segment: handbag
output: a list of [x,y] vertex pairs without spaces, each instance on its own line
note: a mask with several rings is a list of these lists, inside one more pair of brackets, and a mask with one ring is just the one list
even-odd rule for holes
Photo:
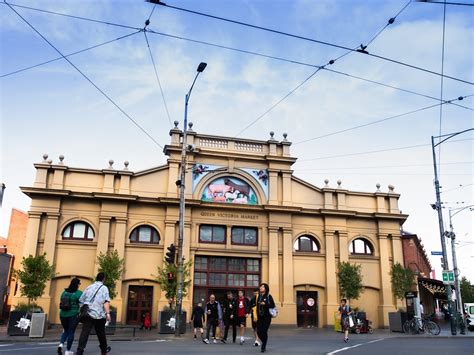
[[278,308],[276,306],[273,308],[269,308],[269,312],[272,318],[276,318],[278,315]]
[[[82,322],[87,318],[89,317],[89,304],[84,303],[81,307],[80,307],[78,315],[78,322]],[[98,292],[103,285],[100,285],[98,289],[97,289],[89,303],[93,303]]]
[[354,323],[353,319],[350,315],[348,316],[349,326],[350,328],[354,327]]

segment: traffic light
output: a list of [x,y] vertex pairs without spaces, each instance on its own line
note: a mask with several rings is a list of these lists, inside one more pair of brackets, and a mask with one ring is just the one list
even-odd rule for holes
[[167,254],[166,252],[166,257],[165,259],[168,264],[174,264],[175,262],[176,248],[173,243],[167,248],[168,250]]
[[172,272],[168,272],[168,282],[171,283],[173,282],[174,278],[174,274]]

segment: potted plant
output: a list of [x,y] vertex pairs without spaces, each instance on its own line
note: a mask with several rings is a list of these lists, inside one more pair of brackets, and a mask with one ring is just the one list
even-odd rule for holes
[[[165,260],[163,266],[164,267],[158,267],[155,279],[160,285],[162,291],[165,292],[165,295],[168,300],[169,306],[165,306],[162,311],[159,312],[158,323],[160,333],[165,334],[170,334],[175,333],[175,319],[176,313],[175,308],[175,304],[177,289],[177,267],[174,263],[170,263]],[[191,284],[190,271],[191,273],[192,260],[190,260],[183,265],[183,298],[186,297],[189,288]],[[180,331],[184,334],[186,326],[186,312],[183,310],[180,325]]]
[[20,294],[28,299],[28,304],[19,303],[10,314],[7,333],[9,335],[29,335],[30,326],[32,313],[43,313],[43,309],[33,302],[43,295],[47,282],[51,280],[55,275],[54,268],[46,258],[46,254],[35,256],[30,255],[26,258],[22,259],[20,270],[14,270],[14,277],[20,282]]
[[[104,285],[108,287],[110,299],[113,300],[117,295],[116,285],[118,281],[122,278],[122,275],[125,271],[125,263],[124,259],[119,256],[117,250],[113,250],[106,253],[101,253],[97,256],[98,272],[105,272],[105,278]],[[111,321],[106,328],[106,334],[114,334],[115,332],[117,316],[117,308],[111,305],[110,310]]]
[[[411,269],[403,267],[399,262],[393,264],[390,272],[392,289],[393,294],[396,300],[401,300],[405,299],[405,294],[411,290],[414,282],[414,278],[415,274]],[[389,327],[391,331],[403,332],[403,325],[407,319],[407,314],[398,309],[398,304],[396,304],[397,312],[389,312]]]

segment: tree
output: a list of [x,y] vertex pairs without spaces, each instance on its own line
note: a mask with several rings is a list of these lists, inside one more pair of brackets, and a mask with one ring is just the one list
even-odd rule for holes
[[392,292],[396,299],[403,300],[405,297],[406,292],[412,291],[411,290],[414,282],[414,278],[415,274],[411,269],[403,267],[400,263],[396,262],[398,263],[393,264],[390,272],[392,288]]
[[98,257],[97,256],[98,271],[105,273],[105,278],[104,285],[108,287],[110,298],[113,299],[117,296],[116,287],[116,283],[122,276],[123,272],[125,272],[125,263],[124,259],[119,256],[117,250],[113,250],[106,253],[100,253]]
[[[155,280],[159,283],[161,288],[165,293],[166,298],[170,300],[170,308],[172,309],[175,302],[177,291],[177,266],[173,263],[168,263],[165,259],[162,267],[157,267],[157,275],[155,275]],[[183,299],[187,294],[191,283],[190,272],[191,274],[192,259],[187,262],[183,264]]]
[[52,279],[55,275],[54,267],[49,262],[46,258],[46,253],[38,256],[29,255],[27,258],[23,258],[21,263],[22,269],[20,270],[15,270],[14,274],[18,279],[20,283],[20,292],[22,296],[28,298],[28,307],[30,306],[31,302],[42,296],[47,282]]
[[361,270],[361,265],[351,264],[348,262],[340,262],[338,266],[338,270],[337,274],[339,281],[339,289],[341,295],[349,300],[354,299],[358,299],[363,289]]
[[472,286],[469,280],[464,276],[463,276],[460,281],[460,285],[461,297],[463,303],[474,303],[474,294]]

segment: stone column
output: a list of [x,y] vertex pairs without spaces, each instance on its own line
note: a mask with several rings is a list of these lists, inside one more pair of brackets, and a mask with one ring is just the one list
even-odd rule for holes
[[379,234],[378,237],[379,242],[380,258],[380,275],[381,279],[380,282],[381,284],[379,312],[379,327],[388,327],[388,312],[394,310],[393,299],[390,276],[390,265],[388,249],[388,234]]
[[[158,266],[162,267],[163,265],[167,249],[171,244],[175,243],[176,233],[176,227],[177,221],[171,219],[169,220],[165,220],[165,230],[163,244],[163,253],[162,260],[159,259]],[[169,304],[164,291],[162,290],[160,284],[160,297],[158,305],[158,310],[162,310],[164,306],[168,306]]]
[[282,318],[286,319],[290,324],[296,324],[296,309],[294,285],[293,251],[293,235],[291,229],[283,229],[283,285],[282,283],[283,291],[283,297]]
[[[118,254],[120,258],[125,258],[125,246],[126,234],[127,218],[116,218],[116,226],[114,242],[114,249],[117,250]],[[123,322],[126,320],[122,318],[123,305],[122,290],[122,280],[120,279],[116,285],[116,290],[117,294],[116,298],[111,302],[117,309],[117,322]]]
[[[100,216],[99,221],[99,227],[98,234],[96,239],[97,243],[96,256],[96,261],[98,256],[102,253],[106,253],[108,251],[108,247],[110,230],[110,222],[111,218],[109,217],[104,216]],[[94,271],[94,276],[97,272],[98,266],[99,265],[95,264]]]
[[339,237],[339,261],[342,262],[347,262],[349,258],[348,255],[348,251],[349,247],[348,242],[348,236],[347,232],[340,232],[338,233]]
[[278,171],[274,170],[270,171],[270,168],[268,173],[269,177],[269,204],[278,205]]
[[283,202],[282,200],[283,205],[291,206],[292,205],[292,201],[291,176],[292,176],[291,171],[289,172],[285,171],[282,175],[283,185],[283,189],[282,187],[283,193]]
[[280,296],[279,266],[278,243],[278,227],[268,227],[269,235],[269,248],[268,246],[269,254],[268,268],[269,278],[268,283],[272,294],[274,298],[275,302],[280,302]]
[[334,321],[334,313],[337,309],[338,305],[337,298],[337,284],[336,267],[335,252],[334,231],[325,231],[326,259],[325,258],[326,266],[326,303],[323,307],[326,318],[327,325],[332,325]]
[[[42,213],[40,212],[35,212],[31,211],[33,212],[28,212],[28,223],[22,257],[28,257],[29,255],[36,256],[37,244],[38,243],[39,231],[41,221],[41,217]],[[19,257],[21,258],[21,254]]]
[[[43,252],[46,253],[46,258],[52,266],[54,264],[56,244],[58,225],[59,213],[52,213],[48,212],[47,217],[47,221],[43,248]],[[42,297],[37,302],[42,305],[45,310],[49,310],[48,314],[51,314],[51,310],[50,307],[53,306],[50,301],[52,296],[55,296],[50,294],[51,288],[51,281],[47,281],[45,289]]]

